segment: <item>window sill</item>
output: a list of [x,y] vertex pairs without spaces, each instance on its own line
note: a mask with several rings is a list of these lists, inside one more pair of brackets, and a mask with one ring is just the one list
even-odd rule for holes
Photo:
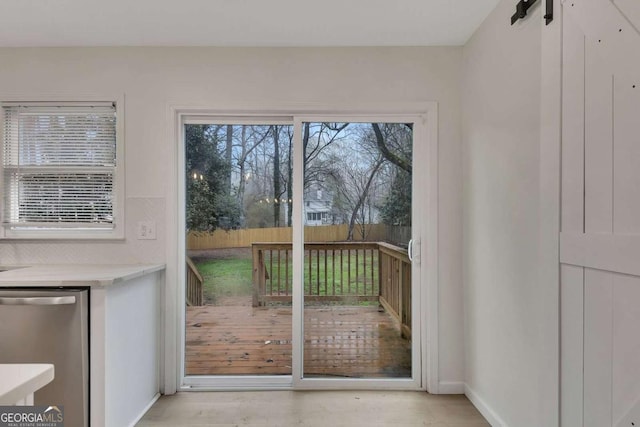
[[125,240],[124,229],[120,226],[121,230],[108,230],[103,231],[89,230],[18,230],[20,231],[5,229],[3,230],[0,239],[4,241],[11,240],[21,241],[30,240],[38,240],[77,241],[75,240],[87,241],[91,240],[98,241],[110,241]]

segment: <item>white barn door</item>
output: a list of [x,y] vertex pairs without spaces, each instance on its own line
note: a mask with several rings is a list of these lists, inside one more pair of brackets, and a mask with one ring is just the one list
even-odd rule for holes
[[640,0],[564,0],[563,5],[563,65],[561,211],[560,259],[561,265],[561,426],[640,426],[640,27]]

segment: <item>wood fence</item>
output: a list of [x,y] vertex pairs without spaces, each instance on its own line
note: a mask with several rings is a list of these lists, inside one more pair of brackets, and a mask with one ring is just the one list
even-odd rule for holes
[[[250,247],[255,242],[275,242],[290,243],[292,239],[292,227],[280,227],[278,228],[269,228],[226,230],[218,229],[211,233],[201,232],[188,232],[186,245],[188,250],[218,249],[231,248]],[[388,241],[400,245],[406,245],[410,231],[410,227],[390,227],[383,224],[367,224],[364,229],[364,239],[361,225],[356,225],[354,231],[354,241]],[[348,224],[317,226],[306,226],[304,230],[305,242],[330,242],[345,241],[348,233]]]

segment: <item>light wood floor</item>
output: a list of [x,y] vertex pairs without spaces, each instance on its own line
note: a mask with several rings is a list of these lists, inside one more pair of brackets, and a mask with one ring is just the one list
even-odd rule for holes
[[336,391],[266,391],[262,392],[184,392],[160,398],[137,425],[141,427],[154,426],[168,427],[223,426],[299,426],[314,427],[365,426],[369,427],[384,426],[402,427],[417,426],[442,427],[485,427],[489,425],[486,421],[465,397],[460,395],[430,395],[424,392]]
[[[187,307],[185,364],[187,375],[291,375],[291,333],[291,308],[284,306],[253,308],[248,297],[217,306]],[[411,377],[411,342],[401,337],[397,320],[376,306],[320,306],[305,308],[305,343],[304,376],[330,376],[379,378],[384,377]]]

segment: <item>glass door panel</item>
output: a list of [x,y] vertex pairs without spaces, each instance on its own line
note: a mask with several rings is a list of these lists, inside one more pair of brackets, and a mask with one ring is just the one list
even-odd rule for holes
[[292,159],[293,125],[267,123],[237,124],[203,122],[185,123],[186,240],[185,375],[243,376],[292,375],[292,292],[293,286],[292,263]]
[[304,155],[303,210],[304,243],[303,288],[303,378],[412,378],[411,308],[411,264],[406,250],[411,238],[411,198],[413,125],[403,123],[303,122],[301,136]]

